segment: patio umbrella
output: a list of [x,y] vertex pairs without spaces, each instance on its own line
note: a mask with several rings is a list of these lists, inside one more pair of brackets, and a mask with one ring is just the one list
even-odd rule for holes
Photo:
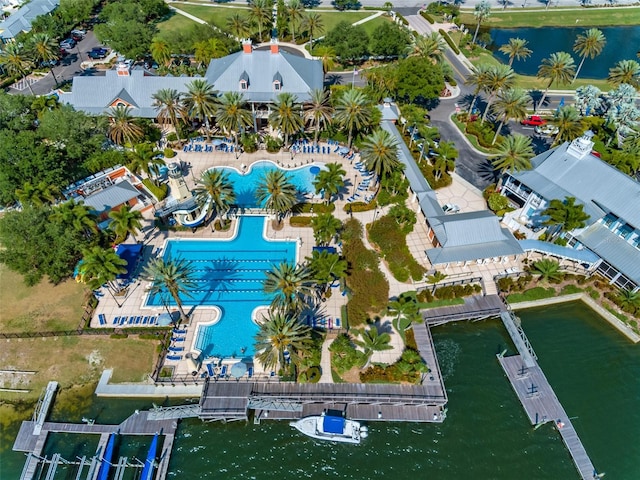
[[172,324],[172,316],[168,313],[163,313],[158,316],[158,325],[161,326],[167,326]]
[[238,362],[238,363],[233,364],[230,371],[231,376],[238,378],[241,378],[247,371],[247,366],[246,364],[242,362]]
[[349,153],[350,149],[346,147],[340,147],[338,151],[341,154]]
[[218,146],[224,143],[223,140],[219,139],[213,139],[211,143],[215,146]]

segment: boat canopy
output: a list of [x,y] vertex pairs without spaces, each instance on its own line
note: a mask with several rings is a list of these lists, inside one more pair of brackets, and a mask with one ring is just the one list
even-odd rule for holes
[[342,434],[344,431],[345,420],[343,417],[331,416],[328,415],[324,417],[323,424],[323,429],[325,433]]

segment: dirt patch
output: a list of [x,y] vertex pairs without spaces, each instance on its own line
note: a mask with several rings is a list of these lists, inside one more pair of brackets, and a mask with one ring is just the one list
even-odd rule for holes
[[347,383],[361,383],[360,378],[360,370],[358,367],[354,367],[349,370],[340,376]]

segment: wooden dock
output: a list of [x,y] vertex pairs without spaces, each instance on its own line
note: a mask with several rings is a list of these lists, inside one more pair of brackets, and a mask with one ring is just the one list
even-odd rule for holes
[[506,307],[498,295],[479,295],[470,297],[464,299],[464,304],[422,310],[421,313],[424,320],[431,326],[436,326],[448,323],[453,321],[474,320],[479,320],[499,316],[501,312],[505,311]]
[[519,355],[504,357],[499,355],[498,360],[509,380],[525,411],[532,425],[537,425],[548,422],[553,422],[560,434],[582,479],[587,480],[593,480],[595,469],[568,416],[547,380],[542,370],[535,361],[533,366],[527,366],[523,357]]

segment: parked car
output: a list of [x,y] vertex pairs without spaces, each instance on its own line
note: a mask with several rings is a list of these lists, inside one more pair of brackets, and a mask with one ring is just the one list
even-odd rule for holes
[[74,34],[84,37],[86,35],[86,31],[84,30],[79,29],[75,29],[71,31],[72,36]]
[[88,56],[92,59],[102,59],[106,57],[108,53],[108,49],[101,47],[95,47],[90,51],[88,52]]
[[458,205],[454,204],[445,204],[443,207],[443,211],[447,214],[452,214],[457,213],[460,211],[460,207]]
[[84,37],[85,36],[75,32],[71,32],[70,36],[74,41],[79,42],[84,38]]
[[557,126],[550,124],[545,124],[547,125],[542,125],[536,126],[534,130],[537,134],[546,135],[555,135],[559,132],[559,128]]
[[74,48],[76,45],[76,41],[72,38],[67,38],[60,43],[60,47],[68,50]]
[[523,125],[532,126],[539,126],[544,125],[548,122],[540,117],[541,116],[535,115],[533,115],[521,121],[522,126]]

